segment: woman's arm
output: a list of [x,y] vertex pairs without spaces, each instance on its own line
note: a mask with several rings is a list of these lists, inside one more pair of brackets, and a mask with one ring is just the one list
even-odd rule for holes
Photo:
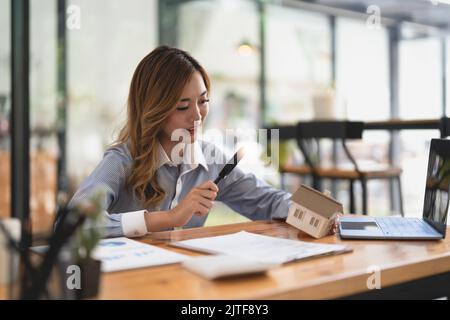
[[[291,201],[291,194],[273,187],[261,180],[256,178],[254,174],[248,173],[244,173],[239,167],[235,167],[226,178],[220,181],[217,186],[219,190],[217,196],[217,201],[221,201],[234,210],[252,220],[268,220],[276,218],[284,219],[287,217]],[[209,142],[202,141],[203,145],[203,152],[209,155],[214,155],[215,163],[209,168],[215,178],[224,165],[228,161],[229,157],[223,153],[221,149]],[[217,165],[219,160],[222,165]]]
[[[104,210],[105,220],[105,237],[129,236],[130,237],[143,235],[147,233],[146,223],[144,214],[145,210],[140,210],[121,213],[110,213],[108,212],[119,197],[120,192],[124,192],[128,168],[131,164],[131,158],[123,147],[114,147],[105,152],[104,157],[94,170],[82,183],[70,202],[68,207],[72,207],[81,202],[88,201],[94,192],[100,189],[104,192],[105,196]],[[131,196],[129,202],[133,201]]]
[[273,187],[261,180],[257,178],[252,174],[246,174],[240,169],[236,167],[227,178],[218,183],[219,192],[217,198],[218,201],[222,201],[234,210],[252,220],[269,220],[275,218],[279,218],[286,219],[291,202],[290,198],[291,194]]
[[111,208],[117,200],[120,193],[125,193],[120,196],[131,203],[136,200],[131,196],[125,188],[125,184],[127,175],[127,171],[131,163],[131,158],[122,148],[112,148],[106,152],[103,159],[89,176],[85,179],[76,193],[68,205],[73,206],[81,202],[88,200],[95,191],[101,188],[105,194],[104,212],[106,220],[106,237],[115,237],[120,236],[135,237],[142,236],[149,232],[181,226],[191,219],[193,214],[202,215],[206,215],[211,207],[217,194],[217,188],[210,180],[192,189],[179,205],[172,209],[167,211],[157,211],[149,212],[144,209],[135,211],[119,213],[109,213]]
[[170,211],[162,211],[154,212],[150,213],[146,211],[144,216],[145,220],[146,228],[148,232],[152,232],[159,231],[159,230],[172,228],[174,227],[173,222],[173,220],[171,216]]

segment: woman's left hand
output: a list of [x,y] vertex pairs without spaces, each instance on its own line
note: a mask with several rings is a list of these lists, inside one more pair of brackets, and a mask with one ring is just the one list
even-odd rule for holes
[[338,231],[340,220],[340,218],[344,215],[340,213],[335,217],[334,223],[331,227],[330,230],[329,235],[333,235],[337,233]]

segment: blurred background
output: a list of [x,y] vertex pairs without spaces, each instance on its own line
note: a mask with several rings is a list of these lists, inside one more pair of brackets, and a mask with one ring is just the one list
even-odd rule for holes
[[[50,230],[54,218],[58,191],[66,191],[70,196],[101,159],[104,151],[115,138],[126,117],[126,101],[132,73],[140,60],[159,44],[167,44],[189,51],[208,71],[212,80],[211,106],[206,128],[227,129],[277,127],[318,119],[317,99],[332,94],[333,118],[369,122],[381,121],[442,119],[449,111],[447,96],[450,89],[448,81],[450,1],[404,0],[323,0],[311,1],[253,0],[0,0],[0,217],[21,216],[29,208],[33,233],[36,237]],[[402,168],[403,197],[405,216],[421,216],[429,141],[441,135],[437,127],[394,131],[386,130],[365,130],[362,140],[349,143],[358,161],[395,164]],[[369,213],[375,215],[388,215],[394,213],[389,204],[389,187],[387,181],[372,181],[370,185]],[[246,220],[219,203],[211,212],[207,225],[237,222]],[[302,157],[294,141],[285,141],[281,162],[301,163]],[[265,167],[262,160],[257,175],[280,188],[279,168]],[[16,163],[16,169],[12,169],[12,152],[21,148],[28,154],[27,163]],[[283,187],[292,193],[303,180],[294,175],[287,175]],[[348,200],[346,184],[336,183],[333,195],[346,204]],[[332,144],[325,144],[321,150],[324,161],[333,157]],[[14,133],[14,123],[29,123],[29,133]],[[13,103],[18,103],[23,107],[13,116]],[[29,64],[25,69],[13,63],[14,59]],[[29,141],[29,146],[19,145],[21,141]],[[13,33],[13,27],[26,33]],[[14,175],[19,176],[14,185]]]

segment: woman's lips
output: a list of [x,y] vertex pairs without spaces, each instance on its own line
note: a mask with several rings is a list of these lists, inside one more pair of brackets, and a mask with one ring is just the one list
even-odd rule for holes
[[200,125],[196,125],[187,129],[190,133],[190,134],[194,134],[194,133],[198,132],[199,128],[200,130]]

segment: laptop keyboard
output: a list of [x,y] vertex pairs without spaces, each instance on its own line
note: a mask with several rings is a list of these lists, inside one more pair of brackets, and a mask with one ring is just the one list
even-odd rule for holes
[[433,230],[426,223],[419,219],[415,218],[391,217],[387,217],[385,218],[376,218],[376,221],[382,230],[386,235],[411,236],[427,235],[434,234]]

